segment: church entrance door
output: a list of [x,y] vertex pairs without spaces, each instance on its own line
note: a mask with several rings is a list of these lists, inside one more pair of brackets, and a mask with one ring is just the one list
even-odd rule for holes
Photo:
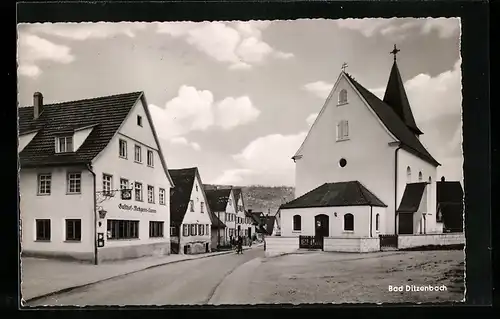
[[398,233],[401,234],[413,234],[413,213],[399,213],[399,229]]

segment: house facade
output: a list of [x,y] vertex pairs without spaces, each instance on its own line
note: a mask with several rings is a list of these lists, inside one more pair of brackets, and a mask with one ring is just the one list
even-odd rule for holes
[[[342,71],[303,143],[293,158],[296,165],[296,199],[326,183],[359,182],[387,206],[380,214],[380,234],[413,233],[419,233],[421,226],[427,233],[442,232],[442,227],[436,220],[436,169],[439,164],[421,143],[419,137],[422,133],[416,124],[406,94],[396,60],[394,60],[384,98],[380,99],[356,81],[352,76]],[[423,203],[410,211],[398,211],[408,184],[425,182],[425,188],[418,199],[411,199]],[[281,233],[292,233],[293,225],[282,214]],[[308,222],[313,226],[315,213],[311,217]],[[365,219],[369,219],[370,214],[366,214]]]
[[230,237],[234,236],[236,228],[235,219],[236,216],[234,208],[234,199],[231,189],[218,189],[210,187],[205,187],[205,192],[208,204],[213,215],[212,221],[216,220],[214,224],[218,224],[216,237],[217,245],[222,246],[226,246],[230,244]]
[[135,92],[111,96],[45,105],[42,94],[34,93],[34,106],[19,108],[19,155],[21,168],[20,175],[20,213],[22,224],[21,242],[23,254],[28,255],[63,257],[95,262],[152,255],[165,255],[170,253],[170,239],[168,228],[170,221],[169,196],[172,184],[143,92]]
[[237,228],[236,233],[246,239],[251,239],[255,231],[254,221],[246,208],[243,194],[243,190],[240,188],[233,188],[233,192],[235,200],[237,204],[236,209],[237,207]]
[[212,221],[210,217],[210,211],[200,175],[198,170],[195,166],[194,168],[176,169],[169,170],[169,173],[173,180],[175,186],[171,190],[171,199],[170,206],[171,216],[170,233],[172,245],[172,251],[177,253],[186,254],[206,253],[211,251],[211,230]]

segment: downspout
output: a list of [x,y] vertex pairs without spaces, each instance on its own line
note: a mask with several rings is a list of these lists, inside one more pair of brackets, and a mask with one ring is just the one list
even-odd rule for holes
[[370,206],[370,237],[372,237],[372,233],[373,221],[373,206]]
[[93,209],[94,215],[93,219],[94,245],[94,264],[98,266],[98,257],[97,236],[97,206],[96,185],[96,175],[92,168],[91,164],[87,164],[86,167],[88,171],[92,174],[93,178]]
[[397,228],[397,197],[398,173],[398,151],[403,147],[400,145],[396,148],[395,153],[395,172],[394,181],[395,179],[394,186],[394,208],[395,212],[394,221],[394,233],[396,234],[398,233]]

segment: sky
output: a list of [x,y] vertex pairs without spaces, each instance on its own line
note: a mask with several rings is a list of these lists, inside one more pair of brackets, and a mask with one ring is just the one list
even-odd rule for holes
[[438,169],[438,176],[445,176],[447,180],[462,180],[462,153],[460,19],[430,19],[348,19],[340,20],[308,19],[287,21],[126,23],[52,23],[18,25],[18,86],[20,106],[31,106],[34,91],[42,92],[46,104],[138,91],[144,91],[169,169],[198,166],[204,183],[248,185],[294,186],[295,165],[292,159],[338,77],[344,62],[348,64],[347,70],[357,81],[380,97],[384,94],[393,60],[389,53],[396,43],[399,49],[398,63],[417,124],[424,133],[420,140],[442,165]]

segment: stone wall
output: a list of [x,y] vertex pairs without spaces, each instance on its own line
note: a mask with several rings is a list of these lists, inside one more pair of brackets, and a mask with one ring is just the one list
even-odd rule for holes
[[266,257],[277,256],[282,254],[291,253],[299,249],[299,237],[269,236],[265,238],[265,253]]
[[445,233],[443,234],[433,234],[411,235],[398,235],[398,249],[405,249],[414,247],[429,246],[435,246],[454,245],[465,244],[465,233]]
[[324,251],[337,252],[371,252],[380,250],[380,242],[379,238],[359,237],[353,237],[349,238],[341,237],[328,237],[324,239]]

